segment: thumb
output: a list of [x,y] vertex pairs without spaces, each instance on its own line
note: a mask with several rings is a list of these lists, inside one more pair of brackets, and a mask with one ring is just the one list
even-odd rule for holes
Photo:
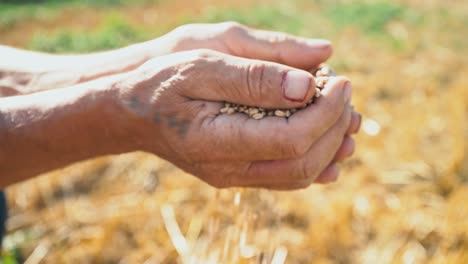
[[[216,52],[210,51],[205,63],[200,63],[203,72],[198,76],[203,78],[200,82],[204,84],[203,87],[197,87],[197,89],[188,89],[192,99],[199,99],[215,101],[225,101],[233,103],[266,108],[296,108],[304,105],[315,95],[315,81],[311,73],[284,65],[272,62],[242,58]],[[209,57],[216,56],[216,60]]]

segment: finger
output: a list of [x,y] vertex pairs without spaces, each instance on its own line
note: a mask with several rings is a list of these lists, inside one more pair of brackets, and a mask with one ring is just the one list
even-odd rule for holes
[[321,173],[314,182],[315,183],[319,183],[323,184],[332,182],[336,181],[339,175],[339,168],[336,163],[333,163],[330,165],[323,171]]
[[346,133],[348,135],[356,134],[359,130],[360,129],[361,121],[362,118],[360,114],[356,112],[353,111],[352,114],[350,125]]
[[349,157],[354,153],[355,147],[355,141],[349,136],[345,136],[345,137],[340,147],[336,153],[335,156],[334,161],[337,162],[343,161],[345,159]]
[[[202,120],[200,133],[205,143],[213,145],[218,148],[223,149],[223,152],[213,156],[213,159],[236,160],[272,160],[296,158],[301,156],[328,130],[337,123],[345,108],[350,112],[349,107],[345,107],[350,98],[351,88],[350,84],[346,79],[337,77],[330,81],[324,89],[323,94],[316,103],[295,113],[288,119],[280,117],[269,116],[257,121],[243,114],[236,114],[230,115],[213,113]],[[216,131],[216,140],[206,135],[213,135],[213,131]],[[215,106],[205,103],[205,107],[211,105],[214,112]],[[344,133],[338,137],[343,139]]]
[[294,36],[286,33],[252,29],[235,23],[231,23],[225,42],[232,54],[237,56],[262,60],[272,61],[302,69],[309,70],[327,60],[332,55],[332,45],[328,40],[318,39],[313,39]]
[[193,99],[216,101],[224,101],[239,104],[273,109],[296,108],[305,105],[307,101],[315,95],[315,81],[311,73],[276,63],[265,61],[247,59],[233,56],[218,52],[202,50],[203,51],[192,51],[187,53],[199,52],[192,60],[196,68],[193,69],[194,73],[189,76],[192,78],[187,81],[188,85],[182,85],[181,91],[183,96]]
[[237,178],[237,184],[245,186],[263,186],[270,189],[273,186],[282,186],[286,189],[293,188],[304,188],[311,184],[317,177],[332,161],[343,140],[345,132],[349,124],[350,118],[350,110],[348,107],[340,117],[339,121],[320,138],[303,157],[296,159],[268,161],[257,161],[252,163],[243,176]]

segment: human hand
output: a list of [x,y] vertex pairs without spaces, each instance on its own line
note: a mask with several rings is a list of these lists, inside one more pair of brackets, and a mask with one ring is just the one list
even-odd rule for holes
[[213,24],[189,24],[181,26],[168,33],[160,38],[148,42],[146,46],[148,50],[152,53],[152,58],[159,56],[181,51],[185,51],[197,49],[209,49],[240,57],[276,62],[300,69],[309,70],[313,68],[330,57],[332,53],[332,48],[331,44],[328,40],[304,38],[291,35],[281,32],[270,31],[253,29],[235,22],[224,22]]
[[[276,62],[293,67],[301,69],[308,70],[315,68],[321,63],[327,60],[332,55],[332,44],[327,40],[306,38],[294,36],[287,33],[254,29],[235,22],[225,22],[213,24],[189,24],[178,27],[161,38],[164,39],[162,46],[166,46],[164,54],[195,49],[209,49],[240,57]],[[361,119],[361,115],[353,110],[350,126],[341,146],[335,157],[334,162],[339,162],[352,155],[355,148],[354,140],[350,136],[359,130]],[[318,178],[316,182],[324,183],[333,181],[337,178],[338,172],[336,165],[332,164],[331,168]]]
[[[133,70],[149,60],[160,56],[164,56],[176,52],[203,48],[214,50],[228,54],[241,57],[272,61],[307,70],[312,68],[328,58],[331,54],[332,50],[330,43],[324,40],[318,40],[295,37],[284,33],[255,30],[233,22],[214,24],[190,24],[179,27],[167,34],[149,41],[134,44],[127,47],[109,51],[88,54],[66,55],[47,54],[16,49],[0,45],[0,57],[5,58],[0,63],[0,97],[5,96],[31,93],[70,86],[108,76],[128,72]],[[1,80],[3,75],[5,81]]]
[[288,119],[272,116],[259,120],[251,119],[242,114],[218,115],[223,101],[266,108],[296,108],[304,105],[315,94],[315,82],[310,73],[277,63],[241,58],[209,50],[196,50],[176,53],[149,61],[138,69],[127,74],[123,81],[114,86],[125,109],[121,118],[132,131],[134,148],[154,153],[215,187],[245,186],[278,189],[290,189],[303,188],[315,181],[326,182],[335,179],[338,172],[335,163],[350,155],[355,146],[348,135],[357,131],[358,121],[350,106],[351,88],[349,81],[342,77],[333,78],[327,85],[318,101],[313,105],[297,112]]
[[[253,29],[240,24],[236,22],[225,22],[214,24],[190,24],[181,26],[177,28],[163,37],[166,41],[168,47],[165,54],[173,52],[203,48],[219,51],[224,53],[241,57],[271,61],[280,63],[302,69],[309,70],[315,67],[320,63],[328,59],[332,53],[332,46],[328,40],[304,38],[290,35],[286,33]],[[354,151],[354,142],[350,135],[357,132],[360,126],[361,118],[360,114],[353,109],[351,123],[342,145],[336,155],[334,162],[339,162],[352,155]],[[338,174],[337,167],[332,164],[331,168],[315,181],[323,183],[335,180]]]

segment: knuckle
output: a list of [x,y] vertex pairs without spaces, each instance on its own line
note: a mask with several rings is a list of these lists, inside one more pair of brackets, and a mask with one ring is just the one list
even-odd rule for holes
[[320,169],[320,163],[322,162],[312,160],[312,161],[304,159],[300,167],[301,171],[300,170],[301,176],[299,179],[301,182],[312,182],[318,177]]
[[290,143],[281,146],[281,151],[282,155],[286,158],[292,158],[299,157],[301,156],[300,149],[297,149],[296,145],[290,144]]
[[193,50],[193,54],[196,58],[200,59],[204,59],[209,58],[215,56],[216,53],[212,50],[208,49],[195,49],[197,50]]
[[219,57],[217,52],[209,49],[194,49],[196,50],[186,51],[188,59],[189,57],[190,59],[190,61],[196,63],[200,63],[213,61],[218,57]]
[[244,31],[245,29],[245,27],[239,23],[235,21],[227,21],[229,22],[224,22],[220,24],[223,28],[225,33],[230,34],[235,33],[239,33]]
[[246,74],[246,84],[247,90],[249,97],[253,99],[254,100],[263,98],[264,93],[265,94],[264,90],[268,88],[264,86],[264,79],[265,65],[261,63],[252,63],[247,67]]
[[270,42],[272,46],[271,52],[273,52],[274,59],[275,57],[278,62],[285,64],[286,59],[284,55],[282,47],[283,47],[284,43],[288,42],[291,40],[291,36],[285,33],[279,32],[276,33],[271,35],[270,38]]
[[301,160],[297,164],[295,172],[293,173],[293,177],[291,177],[291,182],[288,184],[294,189],[299,189],[306,188],[311,184],[312,184],[315,178],[315,173],[309,169],[309,168],[306,163]]
[[237,22],[225,22],[221,24],[221,28],[222,36],[223,34],[226,39],[235,39],[241,37],[245,35],[247,31],[247,28],[243,25]]
[[294,147],[296,155],[301,156],[305,155],[306,154],[313,143],[313,141],[310,136],[310,129],[307,129],[307,127],[302,128],[300,127],[298,128],[290,129],[291,131],[285,135],[292,135],[290,134],[297,135],[293,138],[289,140]]
[[274,142],[276,142],[276,148],[283,158],[297,158],[303,156],[307,152],[309,148],[309,144],[305,141],[304,142],[304,137],[296,136],[298,137],[291,138],[290,135],[295,133],[284,129],[277,129],[275,135]]
[[303,140],[300,140],[296,139],[291,142],[292,153],[297,157],[303,156],[307,151],[309,147]]

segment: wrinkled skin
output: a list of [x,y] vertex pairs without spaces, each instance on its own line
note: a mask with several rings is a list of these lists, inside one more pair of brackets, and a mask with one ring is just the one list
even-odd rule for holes
[[337,163],[351,156],[354,150],[354,140],[350,137],[360,129],[360,115],[351,108],[351,82],[340,76],[330,81],[315,104],[294,114],[291,118],[269,117],[256,121],[242,114],[220,115],[219,111],[224,101],[273,109],[297,108],[305,104],[315,94],[315,82],[308,70],[315,68],[331,56],[332,48],[328,41],[297,37],[282,33],[252,29],[233,22],[216,24],[200,24],[184,25],[159,38],[111,51],[79,55],[57,55],[26,51],[0,46],[0,54],[5,60],[0,61],[0,98],[0,119],[0,186],[4,187],[44,172],[62,167],[74,162],[98,156],[140,150],[154,153],[216,187],[246,186],[279,189],[303,188],[314,182],[323,183],[334,181],[338,176]]
[[323,91],[323,96],[312,106],[297,112],[288,119],[271,116],[258,121],[241,114],[227,115],[218,115],[223,101],[252,105],[268,108],[294,108],[305,104],[314,94],[315,85],[311,74],[309,91],[303,101],[291,101],[282,96],[283,74],[296,69],[278,63],[240,58],[209,50],[196,50],[176,53],[147,63],[127,76],[118,86],[122,102],[135,121],[133,125],[143,143],[141,147],[166,159],[210,184],[217,187],[247,186],[280,189],[305,188],[313,182],[327,182],[336,179],[338,172],[336,162],[350,155],[355,145],[349,135],[356,131],[357,118],[352,112],[349,93],[343,86],[349,86],[349,81],[341,77],[334,78]]

